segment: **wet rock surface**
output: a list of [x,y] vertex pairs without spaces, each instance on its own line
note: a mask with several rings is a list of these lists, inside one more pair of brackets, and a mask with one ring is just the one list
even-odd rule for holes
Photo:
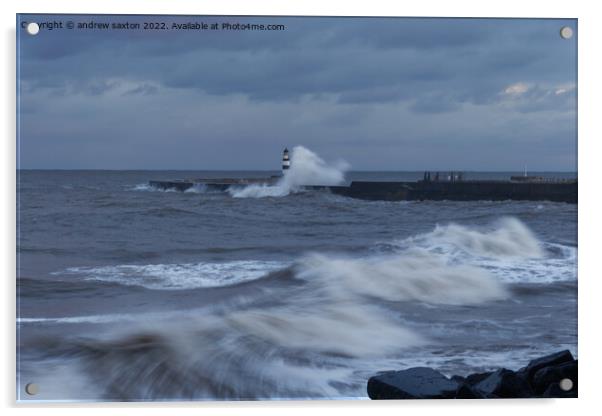
[[370,378],[368,382],[368,388],[369,394],[372,399],[390,399],[394,398],[407,399],[450,398],[454,398],[458,383],[449,379],[442,374],[428,367],[417,367],[406,370],[389,372],[382,373],[378,376]]
[[578,394],[577,384],[578,362],[567,349],[566,350],[533,360],[527,366],[515,371],[503,368],[489,372],[471,374],[466,377],[455,375],[450,378],[429,367],[417,367],[399,371],[389,371],[377,374],[368,380],[367,389],[369,397],[376,400],[399,399],[452,399],[517,398],[576,398]]

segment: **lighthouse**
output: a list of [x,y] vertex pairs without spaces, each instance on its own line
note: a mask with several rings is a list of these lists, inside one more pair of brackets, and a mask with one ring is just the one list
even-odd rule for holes
[[285,148],[283,152],[282,164],[282,168],[283,174],[290,168],[290,165],[289,152],[287,148]]

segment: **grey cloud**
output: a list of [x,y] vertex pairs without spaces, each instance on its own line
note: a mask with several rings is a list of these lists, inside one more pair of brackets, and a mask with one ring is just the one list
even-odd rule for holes
[[[33,80],[42,87],[57,84],[57,71],[76,79],[95,76],[132,78],[174,88],[193,88],[216,95],[245,94],[256,100],[297,99],[304,94],[337,93],[341,95],[341,102],[376,100],[380,97],[386,101],[402,100],[412,96],[419,102],[427,101],[429,96],[438,93],[443,87],[447,96],[456,98],[457,104],[468,101],[480,104],[489,103],[506,83],[531,77],[555,72],[542,66],[542,61],[548,54],[548,45],[559,42],[559,38],[540,36],[545,30],[534,31],[532,22],[518,20],[456,19],[436,19],[276,18],[286,24],[288,30],[282,33],[259,32],[239,33],[192,32],[160,34],[152,31],[147,35],[136,34],[127,37],[119,32],[110,32],[102,36],[86,31],[73,42],[65,32],[53,31],[39,44],[26,39],[31,48],[24,58],[44,60],[50,54],[53,59],[37,67],[27,67],[22,71],[24,80]],[[265,18],[229,18],[239,21],[275,22]],[[536,23],[552,32],[553,24],[546,20]],[[200,19],[210,22],[224,20],[216,17]],[[147,17],[128,17],[129,20],[145,21]],[[171,18],[185,23],[192,17]],[[64,54],[69,48],[74,54]],[[83,22],[92,19],[82,16]]]
[[146,84],[142,84],[123,93],[125,95],[141,95],[145,96],[157,94],[158,92],[158,87],[154,85]]
[[424,113],[435,113],[448,112],[457,110],[460,106],[458,102],[445,95],[433,94],[421,97],[414,102],[410,107],[412,111]]
[[[107,139],[124,143],[123,154],[151,141],[164,154],[169,146],[169,158],[159,158],[145,151],[135,159],[151,166],[172,167],[180,162],[167,137],[178,137],[183,150],[198,155],[202,140],[209,142],[216,153],[211,163],[230,164],[227,158],[220,159],[218,150],[234,143],[258,160],[266,161],[264,155],[249,147],[252,142],[265,149],[273,142],[305,142],[328,154],[347,143],[349,150],[369,142],[375,151],[357,150],[367,158],[353,162],[372,167],[379,154],[412,145],[414,149],[431,146],[442,153],[457,151],[439,142],[444,133],[431,132],[431,119],[441,131],[451,131],[458,140],[485,154],[494,143],[511,142],[514,134],[561,143],[575,138],[565,127],[575,118],[575,89],[556,95],[556,88],[576,81],[576,45],[558,37],[559,26],[576,24],[571,20],[336,18],[196,17],[162,17],[162,20],[184,22],[193,20],[283,23],[288,29],[283,32],[127,32],[63,31],[43,32],[36,37],[20,36],[20,88],[23,117],[24,164],[35,166],[44,164],[44,138],[37,125],[52,125],[52,135],[71,142],[57,147],[66,153],[60,164],[73,165],[73,134],[89,131],[80,153],[93,146],[100,155]],[[504,88],[520,82],[529,84],[531,89],[519,97],[504,97]],[[149,116],[161,121],[161,126],[143,130],[139,123]],[[109,156],[94,159],[94,163],[119,163]],[[143,22],[149,17],[122,16],[118,19]],[[76,21],[91,20],[91,16],[69,16]],[[549,160],[563,160],[557,153],[549,155]],[[519,124],[523,134],[513,133]],[[113,21],[117,18],[93,17]]]

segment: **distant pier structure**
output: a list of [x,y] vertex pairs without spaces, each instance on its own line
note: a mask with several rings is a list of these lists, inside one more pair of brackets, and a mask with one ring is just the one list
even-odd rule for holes
[[282,165],[282,170],[284,174],[289,168],[290,170],[290,163],[289,152],[287,148],[285,148],[283,152]]
[[[334,194],[358,199],[384,201],[475,201],[479,200],[492,201],[508,201],[513,200],[566,202],[576,204],[578,197],[578,179],[559,179],[540,176],[520,175],[512,176],[508,179],[484,179],[476,180],[466,179],[462,171],[440,172],[425,171],[422,179],[413,181],[352,181],[347,185],[330,186],[308,185],[303,187],[308,190],[326,190]],[[186,191],[200,184],[205,189],[226,192],[232,187],[239,187],[253,184],[258,185],[275,185],[282,178],[281,174],[267,177],[259,177],[193,178],[177,180],[151,180],[148,185],[161,190],[171,190]],[[282,155],[282,175],[286,175],[291,166],[289,151],[286,147]]]

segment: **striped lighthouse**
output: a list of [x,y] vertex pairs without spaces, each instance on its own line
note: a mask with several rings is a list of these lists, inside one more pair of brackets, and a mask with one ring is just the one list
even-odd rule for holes
[[283,152],[282,164],[282,168],[283,174],[290,168],[290,165],[289,152],[287,148],[285,148]]

